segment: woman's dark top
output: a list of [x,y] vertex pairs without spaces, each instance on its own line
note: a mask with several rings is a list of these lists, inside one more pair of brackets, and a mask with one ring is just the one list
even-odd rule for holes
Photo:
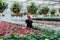
[[27,23],[27,27],[32,28],[33,28],[32,23],[34,22],[29,20],[28,20],[24,21]]

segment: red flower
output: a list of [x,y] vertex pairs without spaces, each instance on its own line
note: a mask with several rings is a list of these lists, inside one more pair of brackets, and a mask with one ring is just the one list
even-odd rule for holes
[[1,29],[0,30],[0,35],[4,35],[5,33],[5,31]]
[[30,34],[30,30],[28,30],[24,33],[29,34]]
[[20,26],[16,27],[19,29],[22,29],[22,27]]
[[22,34],[24,34],[24,30],[22,28],[19,33]]

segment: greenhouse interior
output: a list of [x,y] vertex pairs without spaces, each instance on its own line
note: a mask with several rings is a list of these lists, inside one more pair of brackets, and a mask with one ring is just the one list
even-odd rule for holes
[[0,0],[0,40],[60,40],[60,0]]

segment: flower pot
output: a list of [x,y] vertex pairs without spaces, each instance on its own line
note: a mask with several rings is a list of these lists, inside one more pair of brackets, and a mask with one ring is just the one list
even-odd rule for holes
[[0,13],[3,13],[3,10],[0,9]]
[[42,15],[43,14],[47,14],[49,12],[46,10],[41,10]]
[[13,8],[13,12],[17,14],[21,11],[20,10],[19,8]]
[[35,10],[31,9],[27,11],[32,15],[34,12],[34,11]]
[[41,13],[40,14],[45,16],[43,17],[47,17],[47,15],[48,11],[46,10],[41,10]]
[[19,15],[20,9],[18,8],[14,8],[13,10],[14,14],[11,14],[12,17],[16,16],[16,17],[20,15],[20,13]]

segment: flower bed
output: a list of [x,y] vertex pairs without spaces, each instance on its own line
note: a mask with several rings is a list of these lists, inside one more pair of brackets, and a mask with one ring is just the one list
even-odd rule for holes
[[[12,34],[15,35],[13,34],[18,35],[20,36],[18,37],[20,37],[25,34],[27,35],[31,35],[35,33],[34,32],[35,30],[31,28],[32,29],[30,29],[26,27],[22,28],[24,27],[14,24],[13,24],[6,22],[0,22],[0,36],[5,36],[6,35],[11,36]],[[39,32],[38,34],[40,34]],[[37,30],[36,31],[37,33]],[[5,37],[4,38],[5,40]],[[13,38],[13,37],[12,36],[12,38]]]
[[34,20],[34,22],[40,23],[51,24],[55,24],[60,25],[60,21],[50,21],[38,20]]
[[[31,29],[33,28],[30,29],[26,27],[24,28],[21,26],[14,24],[13,24],[6,22],[0,22],[0,36],[3,36],[3,40],[60,40],[60,31],[55,30],[51,30],[44,28],[39,28]],[[38,26],[37,25],[37,27],[38,27]]]

